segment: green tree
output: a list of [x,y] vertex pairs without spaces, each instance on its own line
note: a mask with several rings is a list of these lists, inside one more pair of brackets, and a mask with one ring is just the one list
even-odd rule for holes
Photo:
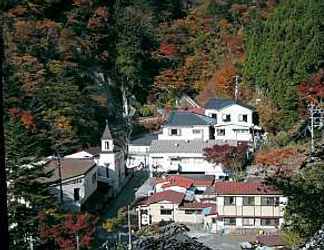
[[296,86],[302,81],[308,78],[311,73],[316,72],[323,60],[324,54],[322,49],[324,38],[322,33],[324,6],[322,1],[318,0],[302,1],[304,0],[290,0],[282,1],[269,15],[263,16],[256,12],[253,20],[246,30],[246,59],[244,67],[244,72],[246,77],[254,82],[256,86],[269,96],[284,114],[284,119],[280,120],[283,129],[291,126],[298,116],[297,109],[297,97]]
[[27,249],[29,244],[27,239],[32,236],[35,241],[38,237],[38,212],[42,209],[52,206],[53,199],[48,192],[47,185],[39,182],[39,178],[47,176],[43,173],[41,164],[32,164],[36,161],[38,153],[34,151],[37,149],[34,138],[27,133],[25,127],[18,121],[11,119],[6,123],[5,132],[6,156],[6,165],[8,185],[8,201],[10,244],[10,249]]

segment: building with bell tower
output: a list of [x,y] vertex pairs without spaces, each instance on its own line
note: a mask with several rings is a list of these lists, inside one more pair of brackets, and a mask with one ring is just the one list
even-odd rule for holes
[[113,195],[118,193],[126,182],[125,173],[125,154],[121,147],[115,144],[117,139],[113,138],[111,131],[109,127],[108,120],[106,120],[106,126],[103,134],[101,140],[101,150],[98,162],[98,181],[106,184],[112,187],[112,193]]

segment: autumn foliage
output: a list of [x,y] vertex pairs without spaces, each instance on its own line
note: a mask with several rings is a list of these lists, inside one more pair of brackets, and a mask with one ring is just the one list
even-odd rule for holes
[[[76,214],[74,215],[70,213],[63,216],[63,218],[58,219],[51,216],[45,213],[40,213],[39,218],[41,226],[40,227],[40,236],[44,243],[45,242],[53,241],[63,250],[72,250],[76,249],[77,240],[77,236],[79,237],[79,241],[80,247],[90,247],[93,237],[95,230],[95,223],[98,221],[95,217],[87,213],[83,214]],[[52,224],[52,219],[56,220],[56,223]]]
[[303,82],[298,86],[298,93],[308,101],[317,104],[319,103],[321,98],[323,99],[324,97],[324,69],[320,69],[319,72],[310,77],[307,81]]
[[227,144],[223,145],[217,145],[217,144],[210,148],[205,148],[204,150],[204,154],[207,160],[210,162],[217,164],[221,164],[227,169],[233,172],[234,178],[238,177],[240,171],[242,170],[243,164],[246,158],[246,154],[248,149],[248,147],[245,143],[241,143],[236,146],[231,146]]

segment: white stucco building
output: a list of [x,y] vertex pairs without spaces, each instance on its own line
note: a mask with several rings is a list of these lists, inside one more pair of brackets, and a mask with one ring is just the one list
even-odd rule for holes
[[[89,159],[61,159],[60,163],[56,160],[50,160],[46,163],[45,168],[45,172],[52,172],[51,177],[47,178],[41,178],[40,181],[45,182],[49,184],[50,192],[57,196],[58,202],[63,202],[64,208],[76,211],[80,211],[81,207],[94,192],[97,188],[97,168],[96,164],[93,160]],[[62,184],[62,188],[63,200],[61,201],[60,181]],[[61,181],[60,180],[59,166],[61,166]]]

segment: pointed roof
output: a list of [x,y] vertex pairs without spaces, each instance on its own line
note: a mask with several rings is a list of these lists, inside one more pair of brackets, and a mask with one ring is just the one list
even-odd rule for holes
[[112,136],[110,129],[108,125],[108,120],[106,120],[106,126],[104,132],[102,136],[102,139],[113,139]]

